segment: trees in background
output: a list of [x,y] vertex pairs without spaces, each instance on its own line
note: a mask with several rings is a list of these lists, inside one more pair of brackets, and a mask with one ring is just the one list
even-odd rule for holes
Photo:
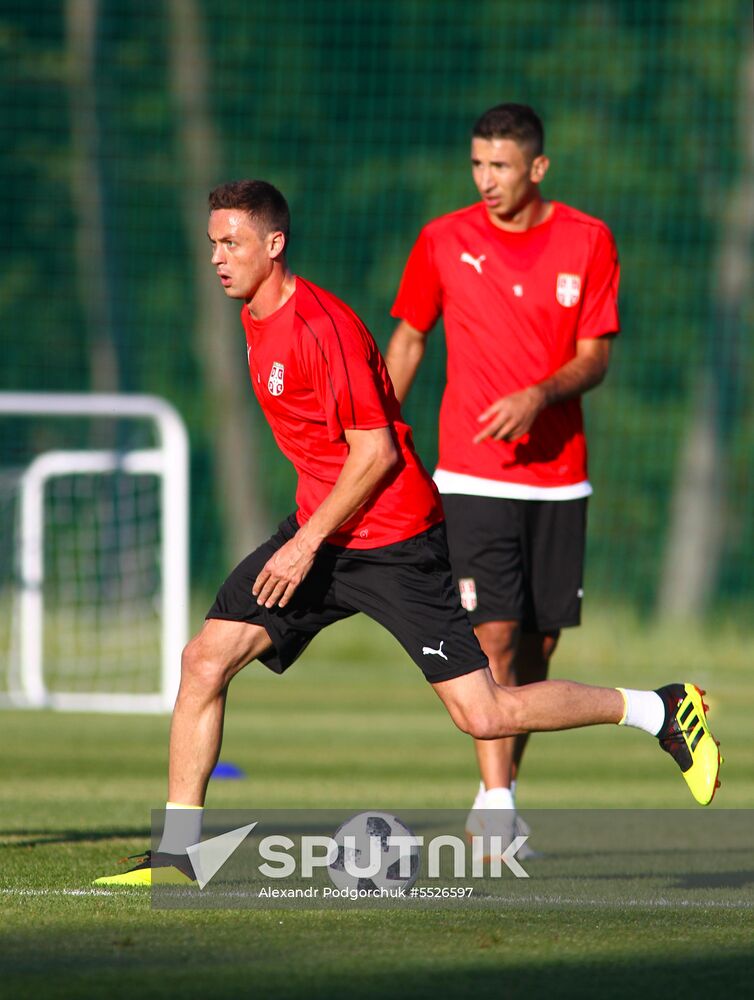
[[[527,100],[544,114],[552,163],[546,193],[606,219],[617,236],[623,264],[623,329],[607,385],[587,403],[595,497],[591,511],[589,586],[651,608],[662,583],[662,607],[695,579],[697,609],[713,599],[735,602],[750,584],[754,548],[748,467],[754,434],[746,391],[753,369],[743,330],[752,317],[741,269],[751,240],[744,121],[736,119],[738,72],[748,41],[735,6],[717,0],[644,6],[625,0],[566,2],[446,4],[385,0],[380,4],[295,2],[281,9],[231,0],[218,7],[201,0],[156,4],[98,0],[98,43],[65,61],[74,44],[56,0],[0,13],[0,82],[13,87],[17,100],[0,107],[6,154],[0,164],[0,200],[12,240],[3,247],[0,292],[5,387],[88,389],[100,383],[107,364],[93,365],[91,330],[108,343],[121,386],[167,395],[189,420],[193,452],[194,566],[197,579],[210,581],[262,526],[251,520],[262,507],[281,517],[292,505],[292,476],[281,461],[269,461],[273,446],[246,389],[242,335],[234,306],[215,285],[204,242],[205,192],[219,180],[245,175],[269,178],[284,190],[293,208],[293,268],[330,287],[358,309],[384,344],[390,330],[389,308],[409,246],[427,218],[474,200],[465,147],[471,120],[483,108],[504,99]],[[421,453],[432,465],[442,358],[439,335],[407,408]],[[691,422],[703,371],[720,421]],[[80,222],[86,218],[114,271],[105,273],[97,250],[76,251]],[[715,481],[725,466],[729,497],[724,517],[714,512]],[[95,0],[66,0],[68,12],[92,18]],[[264,504],[245,493],[250,486],[263,492]]]
[[199,391],[208,425],[220,518],[225,530],[225,561],[234,564],[268,536],[270,527],[264,490],[263,459],[252,420],[245,344],[235,309],[229,309],[209,262],[210,252],[206,234],[207,193],[224,178],[223,139],[219,123],[210,111],[213,73],[202,11],[197,0],[167,0],[169,72],[168,77],[177,130],[176,180],[188,250],[189,280],[193,295],[193,311],[186,317],[203,377]]

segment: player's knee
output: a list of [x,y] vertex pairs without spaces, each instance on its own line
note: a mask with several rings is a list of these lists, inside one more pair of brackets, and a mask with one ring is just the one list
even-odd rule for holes
[[485,654],[489,658],[491,668],[499,683],[504,682],[499,678],[505,678],[509,673],[513,676],[513,664],[519,636],[519,626],[517,622],[486,622],[475,627],[475,632]]
[[453,712],[453,719],[459,729],[476,739],[484,740],[497,738],[505,734],[500,729],[500,720],[498,715],[486,709],[477,707],[467,707]]
[[499,730],[495,725],[495,720],[491,719],[487,716],[475,714],[469,718],[467,729],[468,733],[475,739],[484,740],[496,738],[499,734]]
[[545,667],[549,666],[549,663],[557,647],[560,635],[559,631],[543,634],[542,641],[541,655]]
[[226,683],[226,673],[225,664],[211,654],[199,635],[189,642],[183,650],[181,668],[181,677],[182,683],[198,686],[205,690],[213,691],[223,689]]
[[512,736],[524,731],[524,721],[517,690],[514,688],[508,689],[497,687],[495,697],[491,698],[482,705],[477,704],[463,708],[454,719],[459,728],[476,739],[489,740]]
[[503,687],[516,685],[518,681],[516,670],[514,666],[514,656],[507,654],[503,656],[497,656],[488,655],[489,667],[495,680],[498,685]]

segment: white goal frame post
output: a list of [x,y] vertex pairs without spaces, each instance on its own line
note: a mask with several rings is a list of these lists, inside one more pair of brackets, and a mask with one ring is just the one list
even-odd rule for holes
[[[0,392],[0,414],[7,416],[101,417],[105,418],[152,420],[158,447],[132,450],[57,450],[41,453],[27,466],[20,483],[19,552],[19,578],[15,610],[18,641],[17,662],[18,683],[0,698],[0,705],[78,711],[125,712],[171,712],[179,686],[181,653],[188,635],[189,581],[189,448],[187,430],[177,410],[165,400],[151,395],[88,393]],[[45,683],[44,660],[44,498],[46,485],[54,476],[116,472],[156,476],[160,479],[161,637],[160,689],[158,693],[72,692],[49,691]]]

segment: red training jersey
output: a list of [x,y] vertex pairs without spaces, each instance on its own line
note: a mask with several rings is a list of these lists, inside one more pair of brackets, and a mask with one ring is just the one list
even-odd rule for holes
[[249,370],[254,391],[280,448],[294,466],[298,475],[297,499],[299,524],[304,524],[332,490],[348,454],[345,430],[390,427],[401,459],[363,507],[326,540],[331,543],[360,549],[379,547],[409,538],[442,520],[442,508],[436,488],[416,454],[409,425],[404,422],[384,361],[369,330],[349,307],[332,294],[297,276],[294,294],[277,310],[262,320],[253,319],[245,305],[240,313],[246,334]]
[[[476,492],[475,487],[450,489],[443,483],[442,472],[513,484],[511,495],[532,498],[554,489],[563,496],[591,493],[587,480],[586,447],[580,401],[575,398],[543,409],[527,435],[513,442],[486,440],[474,446],[472,440],[482,427],[477,416],[499,398],[547,378],[575,356],[577,340],[619,332],[617,305],[619,265],[613,237],[604,222],[555,201],[549,219],[524,232],[510,232],[493,225],[482,202],[441,217],[424,226],[408,260],[391,314],[428,333],[442,313],[447,343],[447,382],[441,407],[438,474],[441,492]],[[490,495],[507,495],[491,483]]]

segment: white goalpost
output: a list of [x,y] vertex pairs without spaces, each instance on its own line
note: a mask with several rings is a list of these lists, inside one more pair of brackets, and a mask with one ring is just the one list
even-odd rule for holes
[[[188,438],[178,411],[161,398],[142,395],[0,392],[0,423],[10,421],[9,433],[0,436],[0,560],[13,571],[0,578],[0,615],[7,621],[0,633],[7,657],[4,681],[0,678],[0,705],[80,711],[159,712],[171,710],[180,678],[180,657],[188,629]],[[109,447],[81,447],[81,438],[110,438]]]

